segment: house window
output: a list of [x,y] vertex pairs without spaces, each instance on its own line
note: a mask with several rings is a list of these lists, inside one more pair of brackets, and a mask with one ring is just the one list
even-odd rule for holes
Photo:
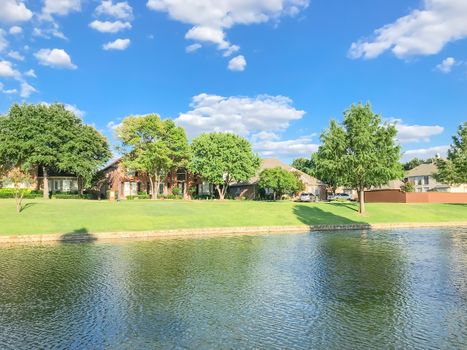
[[137,194],[137,187],[138,187],[136,182],[124,182],[124,196],[136,196]]
[[211,193],[210,189],[210,185],[209,182],[203,182],[203,183],[199,185],[199,190],[200,194],[209,194]]
[[161,183],[159,185],[159,194],[163,194],[164,192],[164,185],[165,184]]
[[177,181],[184,182],[186,181],[187,173],[185,169],[180,169],[179,171],[178,169],[176,176],[177,174]]
[[420,178],[419,176],[417,179],[417,185],[423,185],[422,180],[421,176]]
[[424,184],[427,185],[429,184],[429,176],[424,176]]
[[125,175],[129,177],[134,177],[136,174],[137,173],[133,170],[129,170],[129,169],[125,171]]

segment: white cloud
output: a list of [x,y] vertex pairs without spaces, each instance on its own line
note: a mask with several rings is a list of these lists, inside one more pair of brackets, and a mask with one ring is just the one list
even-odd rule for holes
[[3,61],[0,61],[0,77],[9,78],[18,78],[22,75],[15,69],[14,70],[13,64],[10,62],[5,60],[1,60]]
[[44,6],[42,10],[45,19],[51,19],[51,15],[57,14],[55,15],[65,16],[73,12],[77,12],[81,10],[81,0],[44,0]]
[[37,76],[34,70],[32,69],[30,69],[24,73],[24,75],[30,77],[37,78]]
[[301,157],[309,158],[312,153],[318,150],[319,145],[312,142],[313,141],[311,136],[303,136],[296,139],[286,140],[278,140],[278,136],[276,134],[276,138],[272,140],[268,139],[262,140],[257,140],[253,139],[252,145],[254,150],[258,152],[261,156],[266,157],[284,158],[291,159]]
[[33,93],[37,92],[37,90],[32,86],[26,82],[25,81],[21,83],[21,87],[20,96],[23,98],[27,98]]
[[212,95],[204,93],[193,97],[191,105],[192,110],[188,112],[180,114],[175,120],[178,125],[185,128],[189,137],[194,137],[203,132],[232,132],[244,136],[246,136],[263,131],[279,131],[287,129],[292,121],[301,119],[305,113],[304,111],[295,109],[292,105],[292,101],[289,97],[262,95],[255,97],[237,97],[239,96],[227,97]]
[[114,22],[108,21],[103,21],[95,20],[89,24],[90,27],[100,32],[109,33],[116,33],[123,30],[132,28],[131,24],[129,22],[115,21]]
[[106,50],[124,50],[128,48],[130,44],[130,39],[116,39],[115,41],[111,42],[109,42],[103,45],[103,49]]
[[234,71],[243,71],[245,68],[247,64],[247,63],[243,55],[240,55],[235,57],[230,60],[228,65],[228,69]]
[[23,56],[17,51],[11,51],[8,53],[8,57],[12,58],[16,60],[22,61],[24,60],[24,56]]
[[121,124],[121,122],[109,121],[111,122],[108,122],[106,126],[111,132],[115,132],[115,131]]
[[193,43],[195,44],[192,44],[186,47],[186,51],[187,53],[191,53],[196,51],[202,47],[202,45],[198,43]]
[[413,158],[426,159],[435,157],[438,153],[441,157],[445,157],[450,146],[448,145],[443,145],[441,146],[437,146],[426,148],[408,150],[404,152],[403,153],[402,159],[403,161],[407,161]]
[[16,35],[21,34],[23,30],[22,29],[20,26],[13,26],[9,29],[9,33],[12,35]]
[[60,27],[55,21],[51,20],[50,21],[41,23],[42,27],[41,28],[37,27],[34,28],[32,34],[35,36],[44,38],[49,39],[52,37],[60,38],[61,39],[68,40],[64,33],[60,30]]
[[13,22],[20,22],[27,21],[31,19],[33,14],[25,5],[24,1],[18,0],[0,0],[0,22],[12,23]]
[[440,135],[444,130],[443,126],[436,125],[410,125],[404,124],[401,119],[393,119],[389,121],[395,123],[395,126],[398,132],[397,136],[398,140],[402,143],[408,143],[429,142],[431,136]]
[[8,42],[5,37],[5,32],[4,30],[0,28],[0,54],[7,46],[8,48]]
[[467,1],[463,0],[424,0],[422,9],[413,10],[409,15],[400,18],[393,23],[384,26],[376,30],[372,39],[364,39],[353,43],[348,54],[354,58],[360,58],[371,59],[376,57],[390,49],[397,57],[401,58],[414,55],[430,55],[438,53],[447,43],[467,37]]
[[0,82],[0,93],[9,94],[16,94],[17,92],[17,90],[15,89],[6,89],[4,88],[4,84]]
[[188,0],[148,0],[147,5],[150,10],[165,12],[173,19],[193,26],[186,34],[185,38],[203,42],[209,42],[215,44],[221,50],[229,52],[238,50],[238,46],[231,44],[225,37],[225,30],[229,29],[238,24],[245,25],[262,23],[278,19],[282,16],[292,16],[308,6],[310,0],[244,0],[240,1],[236,0],[200,0],[196,1]]
[[456,61],[453,57],[449,57],[445,59],[442,62],[436,66],[436,69],[443,73],[450,73],[453,67],[456,63]]
[[124,19],[131,20],[133,17],[133,10],[131,6],[126,1],[122,2],[118,2],[114,4],[112,0],[103,0],[99,6],[95,10],[96,15],[104,15],[112,17],[119,19]]
[[35,53],[35,57],[38,59],[40,64],[51,67],[56,68],[72,69],[76,69],[78,67],[72,63],[71,58],[65,50],[59,49],[42,49]]

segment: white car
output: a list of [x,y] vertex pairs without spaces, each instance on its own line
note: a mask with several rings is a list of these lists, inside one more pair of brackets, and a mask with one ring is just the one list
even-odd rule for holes
[[300,201],[303,202],[310,202],[315,201],[315,195],[311,193],[302,193],[300,196]]
[[350,195],[346,193],[337,193],[334,195],[329,196],[329,200],[346,200],[351,201],[352,199]]

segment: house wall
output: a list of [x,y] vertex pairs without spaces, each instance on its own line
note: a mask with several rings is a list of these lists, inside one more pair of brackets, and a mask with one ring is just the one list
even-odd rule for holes
[[234,198],[242,198],[251,199],[251,200],[256,198],[257,190],[257,185],[245,185],[241,186],[233,186],[229,187],[228,191],[230,195]]
[[467,193],[439,192],[421,192],[419,193],[415,192],[407,193],[401,191],[387,190],[382,190],[380,191],[369,191],[365,192],[365,201],[369,203],[444,203],[467,203]]

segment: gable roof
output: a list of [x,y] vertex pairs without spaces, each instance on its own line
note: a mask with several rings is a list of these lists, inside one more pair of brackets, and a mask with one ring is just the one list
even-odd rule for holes
[[263,170],[267,169],[271,169],[277,167],[279,167],[290,172],[298,172],[300,175],[302,181],[307,185],[313,185],[317,186],[321,185],[325,185],[323,182],[285,163],[277,159],[273,158],[262,158],[260,166],[255,176],[249,179],[247,182],[230,184],[232,185],[230,186],[249,185],[256,184],[259,180],[259,175]]
[[436,164],[432,163],[428,164],[422,164],[410,170],[406,173],[406,177],[423,176],[431,176],[438,171]]

